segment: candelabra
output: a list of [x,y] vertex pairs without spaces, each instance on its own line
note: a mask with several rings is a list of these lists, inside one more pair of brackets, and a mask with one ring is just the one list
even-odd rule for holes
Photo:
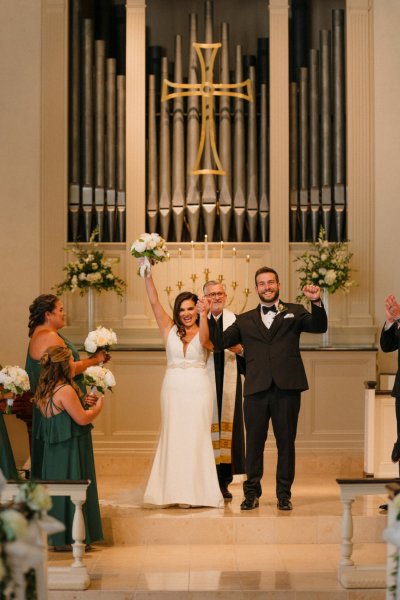
[[[224,276],[224,261],[226,258],[226,249],[222,240],[219,244],[219,273],[212,277],[212,271],[209,267],[209,253],[210,245],[208,242],[207,235],[204,236],[204,243],[196,244],[203,249],[204,268],[199,276],[196,272],[196,245],[194,241],[190,242],[191,273],[188,279],[192,282],[186,288],[201,296],[203,287],[208,281],[214,280],[228,288],[227,282]],[[182,271],[183,264],[182,249],[180,246],[177,252],[177,280],[174,287],[170,284],[171,279],[170,270],[170,264],[171,256],[168,252],[167,259],[167,284],[165,290],[171,310],[173,306],[172,297],[174,288],[181,292],[184,287]],[[233,290],[229,296],[227,288],[228,299],[226,305],[227,307],[231,306],[235,299],[237,290],[240,286],[237,280],[237,252],[235,247],[233,247],[231,256],[232,280],[229,287]],[[249,271],[250,255],[246,255],[245,260],[245,284],[243,289],[244,299],[240,308],[234,312],[242,313],[245,310],[250,293],[249,282]]]

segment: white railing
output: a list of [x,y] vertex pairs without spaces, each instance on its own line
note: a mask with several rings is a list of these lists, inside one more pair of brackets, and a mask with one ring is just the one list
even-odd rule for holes
[[[75,507],[72,529],[72,537],[73,541],[72,548],[73,561],[70,567],[49,567],[47,574],[47,585],[49,590],[83,590],[88,588],[90,584],[90,578],[84,563],[85,543],[86,532],[82,508],[86,500],[86,494],[90,481],[76,481],[60,482],[38,481],[36,482],[45,485],[50,496],[68,496]],[[17,493],[19,483],[7,482],[2,491],[1,497],[3,502],[11,501]],[[44,532],[46,537],[44,544],[47,565],[47,535],[57,532],[49,529],[46,530],[44,525]],[[55,519],[51,520],[58,523]]]

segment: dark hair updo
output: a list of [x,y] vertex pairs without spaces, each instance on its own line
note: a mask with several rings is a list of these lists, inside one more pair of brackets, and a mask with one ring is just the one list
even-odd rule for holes
[[33,301],[29,307],[29,322],[28,320],[29,337],[31,337],[33,333],[37,326],[43,324],[45,320],[45,316],[46,312],[52,312],[55,308],[56,304],[59,300],[59,298],[52,294],[42,294],[33,300]]
[[[196,306],[198,300],[198,296],[192,292],[187,291],[179,293],[174,302],[173,315],[173,321],[177,328],[177,334],[181,339],[185,337],[186,331],[184,326],[180,319],[179,313],[182,303],[187,300],[192,300]],[[199,324],[199,315],[197,315],[196,323]]]

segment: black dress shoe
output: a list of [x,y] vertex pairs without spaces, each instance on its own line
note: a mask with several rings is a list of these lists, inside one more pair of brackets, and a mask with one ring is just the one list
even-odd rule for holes
[[398,441],[394,444],[392,452],[391,457],[392,462],[396,463],[397,462],[400,460],[400,442]]
[[251,510],[257,508],[259,505],[259,499],[255,496],[253,497],[246,497],[240,506],[241,510]]
[[231,493],[226,487],[224,488],[219,488],[221,489],[221,493],[225,501],[231,501],[233,497]]
[[277,506],[279,510],[285,511],[289,511],[293,509],[291,501],[287,498],[278,498],[277,502]]

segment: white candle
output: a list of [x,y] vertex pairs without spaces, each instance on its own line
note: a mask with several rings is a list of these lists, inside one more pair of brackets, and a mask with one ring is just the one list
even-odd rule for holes
[[250,257],[248,254],[246,257],[246,288],[249,289],[249,267]]
[[224,243],[225,242],[221,241],[220,246],[220,270],[219,275],[223,276],[223,255]]
[[182,280],[182,250],[180,247],[178,250],[178,281],[181,282]]
[[192,268],[192,275],[196,274],[195,273],[195,255],[194,242],[192,239],[191,244],[191,250]]
[[236,280],[236,248],[233,248],[232,259],[232,281],[235,282]]
[[169,287],[170,279],[170,254],[168,251],[167,256],[167,266],[166,279],[166,283],[167,287]]
[[204,246],[205,259],[205,269],[208,269],[208,237],[206,233],[204,237],[204,241],[205,247]]

